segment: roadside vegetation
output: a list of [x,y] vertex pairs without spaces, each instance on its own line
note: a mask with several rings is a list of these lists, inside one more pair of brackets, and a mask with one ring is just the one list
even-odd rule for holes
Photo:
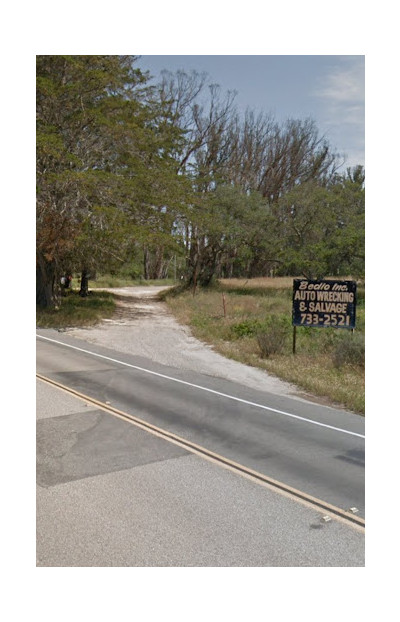
[[65,296],[61,297],[57,306],[49,308],[45,308],[37,307],[36,320],[36,326],[42,328],[55,328],[78,327],[94,325],[102,319],[111,317],[115,310],[114,296],[110,293],[102,291],[91,292],[87,297],[80,297],[78,289],[68,291]]
[[105,274],[89,280],[88,285],[89,292],[87,296],[80,296],[80,276],[73,278],[70,287],[63,296],[59,296],[57,305],[50,307],[36,306],[36,326],[42,328],[60,328],[90,326],[94,325],[103,319],[111,317],[115,310],[115,300],[112,292],[100,291],[109,288],[117,288],[137,286],[155,286],[159,285],[166,286],[175,284],[172,279],[154,280],[133,279],[124,275],[117,275]]
[[263,369],[280,378],[296,385],[305,391],[329,403],[337,404],[362,415],[365,410],[364,383],[364,355],[365,351],[364,330],[365,323],[364,288],[362,284],[358,284],[357,327],[355,331],[330,328],[297,327],[296,354],[292,352],[293,327],[291,321],[293,279],[288,277],[274,278],[242,279],[222,279],[213,288],[197,289],[194,296],[193,291],[167,292],[163,295],[171,311],[181,323],[189,325],[197,338],[213,346],[216,351],[242,363]]
[[[291,321],[293,277],[276,277],[272,278],[238,279],[220,279],[212,287],[190,290],[180,287],[171,288],[160,295],[178,321],[189,326],[196,337],[227,357],[248,365],[262,369],[279,378],[294,384],[308,394],[315,396],[329,404],[336,404],[359,414],[365,413],[365,381],[364,377],[365,327],[364,284],[358,283],[357,323],[355,331],[330,328],[317,328],[297,327],[296,354],[292,352],[293,327]],[[96,280],[90,281],[89,295],[83,298],[79,294],[79,279],[74,279],[70,290],[59,299],[59,304],[53,308],[37,308],[37,326],[43,328],[62,328],[94,325],[103,319],[112,317],[115,310],[114,294],[99,289],[104,288],[151,285],[174,285],[173,280],[149,281],[136,280],[112,275],[99,275]]]

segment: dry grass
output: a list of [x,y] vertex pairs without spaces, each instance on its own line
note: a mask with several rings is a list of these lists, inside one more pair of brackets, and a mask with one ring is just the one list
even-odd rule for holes
[[265,369],[275,375],[302,388],[310,394],[326,398],[335,404],[342,405],[360,414],[365,412],[365,384],[364,373],[361,368],[353,366],[345,366],[339,369],[334,367],[330,357],[322,354],[316,356],[299,355],[266,361]]
[[[264,289],[292,289],[293,285],[293,279],[298,278],[305,278],[301,276],[295,277],[262,277],[250,279],[241,279],[237,278],[227,279],[220,279],[219,282],[224,288],[233,289],[248,289],[252,290],[257,288]],[[352,276],[341,277],[329,276],[326,279],[353,280]]]
[[[198,290],[195,296],[190,292],[185,292],[175,297],[167,297],[167,303],[179,322],[191,326],[194,335],[212,346],[223,355],[249,365],[263,369],[280,378],[296,385],[301,389],[328,402],[362,414],[365,408],[364,370],[362,366],[350,365],[335,367],[332,356],[343,338],[351,338],[351,331],[320,328],[313,329],[297,327],[297,355],[292,355],[292,336],[291,313],[293,278],[281,278],[243,279],[223,279],[221,289]],[[287,325],[287,339],[283,352],[263,360],[257,340],[257,331],[263,328],[273,318]],[[362,335],[364,327],[364,312],[362,301],[357,310],[357,329]],[[225,301],[225,316],[223,298]]]
[[240,279],[236,278],[228,279],[221,279],[220,282],[224,287],[238,289],[238,288],[249,289],[259,288],[266,289],[285,289],[293,287],[293,277],[261,277],[263,278],[245,279]]

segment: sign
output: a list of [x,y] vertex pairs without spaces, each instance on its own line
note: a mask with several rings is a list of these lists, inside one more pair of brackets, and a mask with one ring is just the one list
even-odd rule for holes
[[292,322],[293,326],[331,327],[355,329],[356,309],[356,281],[314,280],[293,279],[293,299]]

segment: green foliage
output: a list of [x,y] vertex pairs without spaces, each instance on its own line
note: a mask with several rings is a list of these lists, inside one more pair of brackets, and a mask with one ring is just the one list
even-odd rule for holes
[[62,328],[76,326],[87,326],[95,324],[102,319],[111,317],[115,309],[115,304],[113,295],[107,292],[90,292],[89,296],[82,298],[76,291],[68,292],[66,296],[61,299],[59,307],[50,309],[37,309],[36,323],[37,327],[46,328]]
[[346,334],[340,336],[340,339],[337,340],[332,354],[332,360],[335,367],[340,368],[346,365],[354,365],[363,368],[365,367],[365,339],[364,335],[358,332],[350,333],[346,330]]
[[147,77],[133,67],[135,56],[37,56],[37,250],[40,269],[39,278],[46,281],[46,263],[53,262],[57,275],[66,269],[114,270],[131,256],[136,244],[168,245],[172,243],[171,231],[175,216],[175,207],[182,199],[182,179],[177,177],[173,159],[169,154],[179,136],[176,130],[171,131],[168,124],[159,124],[157,120],[160,114],[159,106],[150,102],[146,85]]
[[37,259],[40,296],[50,302],[52,284],[64,270],[87,270],[129,274],[132,278],[157,279],[183,275],[187,287],[209,286],[216,277],[247,277],[295,274],[311,278],[364,273],[364,169],[358,166],[342,175],[335,174],[336,156],[310,119],[276,123],[268,112],[257,115],[248,110],[242,119],[234,108],[232,93],[223,96],[217,85],[208,85],[204,76],[183,73],[165,75],[159,85],[150,88],[147,75],[134,68],[136,57],[117,55],[37,55]]
[[308,278],[322,278],[328,275],[343,275],[351,273],[362,277],[364,266],[364,190],[358,183],[343,177],[336,177],[333,182],[325,186],[321,186],[314,181],[307,182],[296,187],[282,197],[275,209],[275,214],[280,223],[281,237],[286,241],[279,273],[301,274]]
[[244,320],[238,323],[232,325],[231,328],[232,334],[234,338],[238,338],[252,336],[256,335],[260,330],[262,325],[259,320],[254,320],[250,319],[248,320]]
[[282,353],[289,339],[291,328],[288,318],[276,315],[271,315],[264,323],[264,325],[258,330],[256,335],[257,341],[260,351],[261,358],[268,358],[272,355]]

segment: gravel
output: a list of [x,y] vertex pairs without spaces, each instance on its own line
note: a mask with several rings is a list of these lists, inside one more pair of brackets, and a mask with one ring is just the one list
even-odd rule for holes
[[209,346],[195,338],[188,327],[180,325],[170,313],[166,304],[158,300],[158,294],[167,287],[147,286],[139,287],[107,288],[107,291],[113,292],[117,297],[117,309],[112,319],[104,320],[96,326],[88,328],[71,328],[66,331],[71,336],[118,351],[147,358],[168,366],[201,373],[230,380],[252,388],[281,395],[296,396],[297,388],[272,376],[265,372],[226,358],[216,352]]

